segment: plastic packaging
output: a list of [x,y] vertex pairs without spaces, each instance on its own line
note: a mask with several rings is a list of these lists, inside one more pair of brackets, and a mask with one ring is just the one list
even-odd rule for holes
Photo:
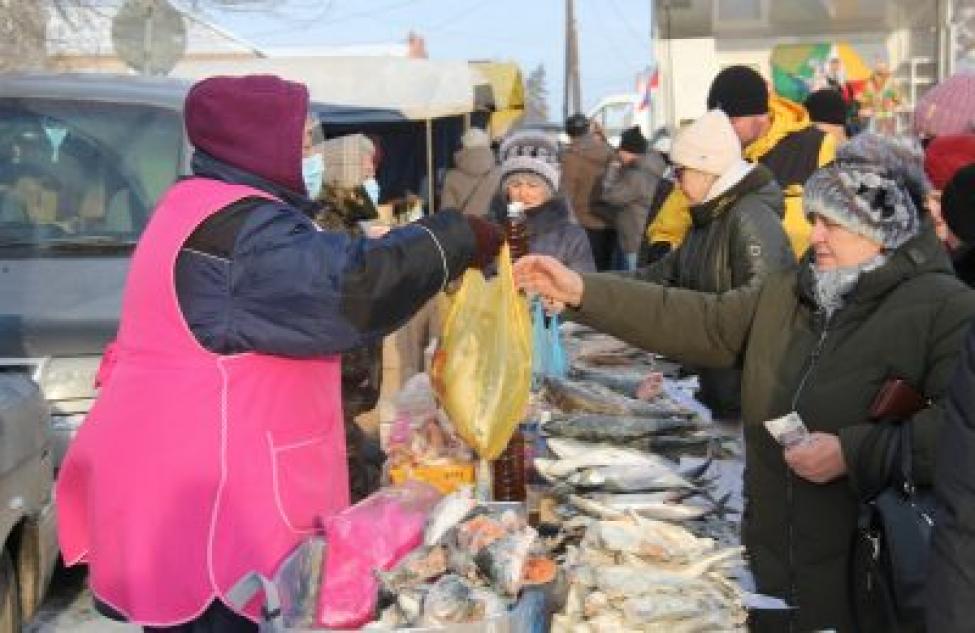
[[534,386],[539,387],[545,377],[556,377],[563,378],[568,375],[568,364],[561,340],[558,315],[545,315],[540,298],[534,298],[532,302],[531,312],[532,324],[533,356],[532,372]]
[[375,611],[378,595],[378,581],[373,571],[378,570],[387,571],[393,567],[407,554],[421,544],[427,517],[440,499],[440,494],[431,486],[417,482],[408,482],[403,485],[382,489],[373,495],[328,520],[326,527],[328,554],[324,563],[324,580],[319,600],[318,623],[329,628],[357,628],[370,621]]
[[514,285],[510,252],[505,244],[499,259],[498,274],[488,282],[480,271],[468,269],[446,315],[441,347],[438,351],[432,368],[434,384],[445,410],[461,436],[482,458],[495,459],[500,455],[517,424],[522,419],[528,403],[531,379],[531,326],[527,302]]

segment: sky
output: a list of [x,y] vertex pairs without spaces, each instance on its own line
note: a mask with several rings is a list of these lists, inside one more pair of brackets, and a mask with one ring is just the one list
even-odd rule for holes
[[[410,29],[425,37],[427,50],[431,59],[484,59],[516,61],[526,77],[539,64],[545,65],[551,120],[561,120],[564,65],[564,0],[258,0],[249,4],[236,0],[229,1],[251,9],[216,10],[219,0],[200,1],[202,13],[235,34],[260,47],[369,44],[402,42]],[[607,94],[634,91],[636,74],[648,65],[650,53],[650,0],[575,0],[578,34],[583,106],[586,110]]]

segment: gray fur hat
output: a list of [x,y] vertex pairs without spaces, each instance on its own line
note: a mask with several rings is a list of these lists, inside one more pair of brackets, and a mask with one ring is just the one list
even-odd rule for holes
[[504,139],[500,147],[499,153],[501,165],[502,188],[509,176],[518,173],[530,173],[542,178],[551,189],[553,193],[558,190],[560,175],[558,148],[556,144],[543,133],[531,130],[524,130],[515,132]]
[[919,211],[901,177],[880,166],[862,163],[858,164],[836,164],[821,169],[814,173],[806,183],[803,196],[804,210],[808,216],[818,215],[833,221],[880,244],[887,250],[896,249],[917,234],[920,226]]

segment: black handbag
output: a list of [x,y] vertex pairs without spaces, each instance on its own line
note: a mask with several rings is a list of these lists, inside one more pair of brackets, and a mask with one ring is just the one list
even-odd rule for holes
[[[877,495],[860,506],[854,551],[853,601],[861,631],[885,630],[892,633],[900,631],[923,630],[925,602],[924,591],[931,537],[936,519],[933,491],[916,487],[912,471],[912,440],[910,423],[901,423],[896,437],[900,444],[899,451],[891,451],[892,456],[899,454],[899,463],[891,464],[891,483]],[[878,626],[877,616],[886,622]]]

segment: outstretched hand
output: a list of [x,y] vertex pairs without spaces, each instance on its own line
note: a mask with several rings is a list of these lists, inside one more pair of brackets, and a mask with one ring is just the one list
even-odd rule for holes
[[541,295],[548,307],[558,308],[560,304],[578,308],[582,301],[584,284],[581,276],[551,257],[543,255],[526,255],[514,263],[514,275],[516,284],[525,291]]

